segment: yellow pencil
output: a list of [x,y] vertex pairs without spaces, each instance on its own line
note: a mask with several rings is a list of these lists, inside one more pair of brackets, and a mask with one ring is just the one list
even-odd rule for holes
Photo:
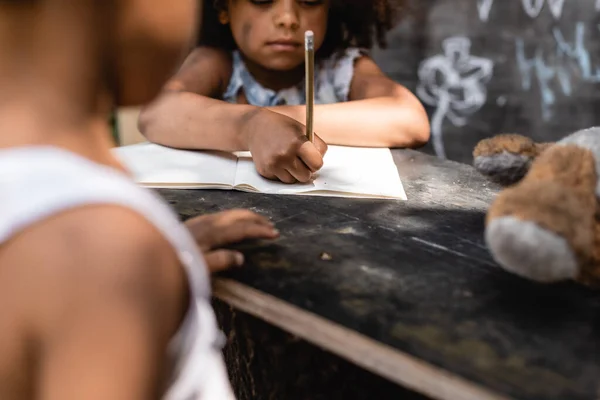
[[305,34],[305,72],[306,100],[306,134],[310,142],[314,142],[313,122],[314,96],[314,35],[312,31],[307,31]]

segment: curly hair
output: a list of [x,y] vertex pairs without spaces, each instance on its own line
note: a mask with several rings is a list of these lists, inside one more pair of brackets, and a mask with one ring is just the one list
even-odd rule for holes
[[[370,48],[376,44],[382,48],[386,47],[386,33],[398,22],[396,17],[406,6],[407,0],[331,0],[327,32],[324,42],[317,55],[319,57],[324,57],[352,46]],[[228,50],[233,50],[237,48],[229,27],[221,24],[218,19],[219,12],[227,8],[227,0],[204,1],[204,11],[199,45],[221,48]]]

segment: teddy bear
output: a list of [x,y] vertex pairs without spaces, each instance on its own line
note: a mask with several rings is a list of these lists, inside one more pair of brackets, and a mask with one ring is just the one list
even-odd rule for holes
[[479,141],[473,152],[473,163],[475,168],[490,180],[503,187],[487,211],[485,223],[485,241],[494,259],[506,270],[527,279],[543,283],[552,283],[571,280],[590,286],[600,287],[600,127],[593,127],[573,133],[554,143],[537,143],[524,136],[513,134],[503,134]]

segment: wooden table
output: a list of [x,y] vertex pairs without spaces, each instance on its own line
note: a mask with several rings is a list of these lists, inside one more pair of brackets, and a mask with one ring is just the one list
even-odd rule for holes
[[279,241],[241,245],[249,264],[215,279],[215,304],[221,325],[230,338],[225,355],[239,399],[406,399],[487,400],[508,399],[531,400],[597,400],[600,395],[600,294],[572,284],[540,286],[503,272],[493,261],[483,241],[484,215],[498,188],[486,182],[469,166],[436,159],[415,151],[393,151],[409,201],[370,200],[266,195],[219,191],[160,191],[184,219],[198,214],[237,207],[249,208],[270,217],[283,233]]

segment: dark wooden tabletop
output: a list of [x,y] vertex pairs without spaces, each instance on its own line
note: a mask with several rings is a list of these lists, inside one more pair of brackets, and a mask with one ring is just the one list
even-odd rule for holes
[[235,306],[306,339],[388,379],[437,399],[597,400],[600,394],[600,294],[573,284],[545,286],[528,282],[502,271],[492,259],[483,240],[485,211],[499,189],[486,181],[469,166],[441,160],[415,151],[397,150],[394,155],[409,201],[351,199],[299,196],[277,196],[224,191],[159,190],[184,219],[203,213],[241,207],[251,209],[270,217],[281,231],[281,238],[275,242],[248,243],[240,245],[247,257],[247,266],[222,275],[216,281],[215,294]]

